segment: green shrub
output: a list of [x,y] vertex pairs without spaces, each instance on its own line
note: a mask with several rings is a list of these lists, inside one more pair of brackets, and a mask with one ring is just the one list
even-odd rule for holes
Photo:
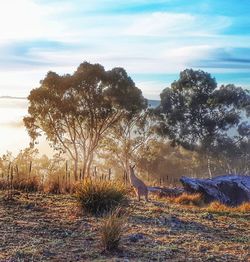
[[76,192],[76,196],[82,209],[87,212],[91,214],[98,215],[102,215],[109,212],[115,208],[119,205],[124,205],[127,201],[127,194],[126,190],[124,186],[120,184],[108,181],[100,181],[96,180],[92,181],[88,180],[77,186]]

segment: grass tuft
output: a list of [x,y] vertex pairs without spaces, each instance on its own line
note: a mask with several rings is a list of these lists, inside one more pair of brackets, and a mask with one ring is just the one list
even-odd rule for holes
[[105,218],[102,224],[100,232],[101,232],[101,242],[103,249],[109,251],[113,251],[118,249],[122,233],[124,229],[125,219],[125,218],[120,215],[119,208],[117,210],[113,212]]
[[118,206],[123,205],[127,202],[127,193],[126,188],[122,185],[114,182],[108,181],[102,181],[96,180],[92,181],[87,179],[86,181],[79,185],[76,190],[76,196],[80,205],[84,211],[94,215],[102,215],[111,211]]

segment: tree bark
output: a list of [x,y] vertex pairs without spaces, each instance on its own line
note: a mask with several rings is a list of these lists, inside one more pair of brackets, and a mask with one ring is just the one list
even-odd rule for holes
[[74,177],[75,181],[78,181],[78,159],[75,159],[74,162]]

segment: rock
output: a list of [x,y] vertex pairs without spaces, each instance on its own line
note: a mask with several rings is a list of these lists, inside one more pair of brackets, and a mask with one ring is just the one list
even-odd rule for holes
[[49,250],[44,250],[43,253],[44,256],[47,257],[52,257],[56,255],[56,253],[52,252]]
[[174,216],[171,216],[170,219],[170,224],[171,228],[175,229],[179,229],[183,227],[182,222],[180,219]]
[[137,234],[133,234],[129,236],[129,241],[132,242],[136,242],[144,238],[144,235],[140,233],[135,233]]
[[206,252],[208,250],[206,246],[201,245],[201,247],[200,245],[198,250],[200,250],[198,251],[203,253]]
[[28,210],[30,210],[34,208],[35,206],[35,204],[33,203],[29,203],[25,205],[24,208]]
[[214,220],[214,216],[210,213],[207,213],[203,215],[202,218],[205,219],[210,220]]
[[203,195],[206,202],[218,201],[226,205],[232,206],[236,206],[241,204],[241,203],[250,201],[250,176],[230,175],[223,175],[225,176],[220,176],[209,179],[199,179],[195,178],[183,177],[180,180],[183,185],[186,192],[191,193],[200,193]]
[[165,217],[161,217],[159,218],[159,222],[163,225],[165,225],[171,228],[172,229],[180,229],[182,228],[184,224],[183,221],[182,221],[177,217],[172,215],[172,216]]

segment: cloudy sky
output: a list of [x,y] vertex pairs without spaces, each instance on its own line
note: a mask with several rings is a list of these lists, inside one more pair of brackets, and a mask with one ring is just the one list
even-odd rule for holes
[[81,62],[85,61],[102,63],[107,69],[118,66],[124,67],[141,89],[147,98],[158,98],[161,90],[177,78],[180,71],[186,68],[200,68],[213,74],[219,83],[233,83],[250,88],[250,0],[191,0],[187,1],[181,0],[90,0],[9,0],[0,2],[0,95],[27,96],[30,90],[39,85],[39,81],[43,78],[47,71],[51,70],[61,73],[72,73]]

